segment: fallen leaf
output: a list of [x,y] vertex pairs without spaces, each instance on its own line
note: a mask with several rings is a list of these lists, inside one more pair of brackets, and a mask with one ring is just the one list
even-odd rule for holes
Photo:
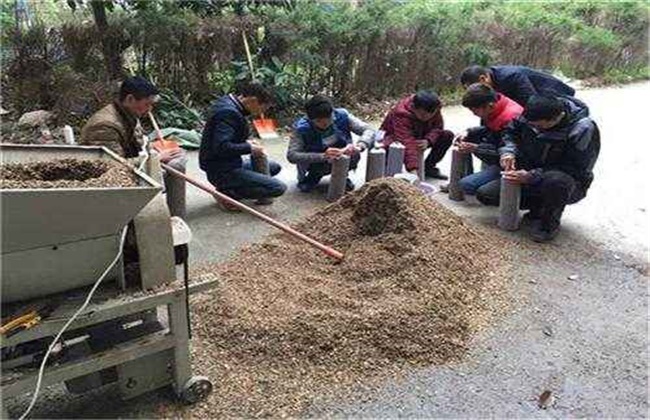
[[544,409],[546,409],[553,405],[554,399],[552,393],[550,390],[546,390],[539,396],[538,400],[538,404],[539,408]]

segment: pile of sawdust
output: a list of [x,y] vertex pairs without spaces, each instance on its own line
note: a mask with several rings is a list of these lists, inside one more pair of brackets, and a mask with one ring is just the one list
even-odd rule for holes
[[0,173],[0,187],[7,189],[17,189],[66,188],[99,188],[122,187],[132,187],[137,185],[137,181],[130,168],[117,162],[102,160],[61,159],[57,160],[27,163],[15,163],[3,164]]
[[208,401],[183,414],[201,417],[299,415],[316,395],[330,394],[341,386],[361,383],[378,372],[395,371],[406,366],[423,366],[457,359],[466,352],[469,340],[503,305],[505,266],[500,241],[466,224],[462,219],[425,197],[415,188],[399,180],[385,179],[375,181],[317,212],[298,225],[298,229],[344,252],[346,260],[338,264],[307,245],[284,234],[272,236],[262,243],[246,247],[234,258],[224,264],[202,268],[204,273],[216,274],[221,280],[219,288],[198,297],[193,304],[195,335],[193,353],[196,373],[210,376],[216,383],[216,390]]

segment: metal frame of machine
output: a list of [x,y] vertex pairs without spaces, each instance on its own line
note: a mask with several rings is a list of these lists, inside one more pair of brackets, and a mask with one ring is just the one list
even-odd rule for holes
[[[116,381],[123,398],[128,399],[172,383],[176,393],[184,402],[191,403],[204,399],[212,391],[212,384],[206,377],[192,376],[189,351],[190,327],[188,321],[187,294],[199,292],[216,286],[216,280],[201,281],[183,289],[182,283],[170,282],[176,280],[176,265],[170,217],[164,198],[159,191],[133,219],[140,264],[140,284],[135,288],[125,289],[124,276],[119,273],[100,287],[88,306],[70,326],[60,341],[62,350],[46,365],[41,386],[64,382],[70,392],[81,393]],[[85,299],[87,290],[76,289],[44,297],[39,300],[60,302],[47,317],[29,328],[9,337],[2,337],[1,347],[3,353],[1,387],[4,417],[8,417],[6,399],[34,390],[38,372],[34,368],[43,351]],[[18,147],[23,152],[58,152],[62,157],[79,156],[86,158],[99,151],[113,159],[126,163],[123,159],[104,148],[89,146],[64,146],[0,145],[0,151]],[[147,183],[163,184],[158,160],[152,157],[147,163],[145,176]],[[123,267],[121,260],[117,267]]]
[[[178,396],[186,402],[191,403],[201,400],[211,391],[212,386],[207,378],[192,376],[189,355],[189,333],[186,320],[185,291],[180,285],[157,293],[142,292],[143,296],[135,297],[113,292],[97,295],[87,310],[71,325],[69,336],[83,335],[86,329],[108,321],[125,318],[161,307],[167,308],[170,328],[118,344],[109,350],[48,367],[43,378],[43,386],[60,383],[131,362],[160,354],[170,349],[173,353],[173,370],[169,371],[166,365],[164,370],[169,377],[167,383],[152,383],[153,387],[127,375],[119,380],[130,390],[135,387],[140,388],[129,396],[133,397],[153,389],[172,383]],[[10,348],[44,338],[53,338],[79,305],[82,299],[78,298],[67,301],[65,306],[59,308],[47,319],[35,327],[3,340],[2,348]],[[35,369],[3,369],[1,386],[3,399],[13,397],[33,390],[36,379]],[[190,286],[190,293],[197,293],[215,286],[217,280],[209,280]]]

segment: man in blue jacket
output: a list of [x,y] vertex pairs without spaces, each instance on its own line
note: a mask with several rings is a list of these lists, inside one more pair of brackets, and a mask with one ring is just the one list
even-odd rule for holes
[[[350,159],[350,169],[355,170],[360,159],[360,153],[372,146],[375,132],[369,125],[359,119],[343,108],[334,108],[329,98],[322,95],[314,95],[305,105],[306,115],[296,121],[287,153],[287,159],[292,163],[297,165],[298,175],[298,189],[303,192],[310,192],[317,186],[322,177],[331,173],[331,160],[343,155],[348,155]],[[346,189],[351,190],[355,188],[349,177],[346,181]],[[352,140],[352,133],[359,135],[360,139],[355,145]]]
[[258,204],[267,203],[269,198],[281,196],[286,190],[286,185],[273,177],[280,172],[281,166],[276,162],[269,160],[270,176],[253,171],[250,158],[242,159],[247,155],[265,155],[264,148],[255,140],[249,139],[250,133],[247,117],[263,114],[272,102],[272,94],[259,83],[251,83],[239,87],[237,95],[229,94],[218,99],[211,107],[203,133],[199,154],[200,168],[206,172],[209,181],[220,191],[237,200],[246,199],[256,199]]
[[461,84],[466,88],[470,85],[476,83],[482,83],[491,87],[498,92],[506,96],[525,107],[529,98],[534,95],[551,95],[574,96],[575,90],[552,75],[548,73],[522,66],[509,65],[485,67],[475,65],[466,68],[461,75]]

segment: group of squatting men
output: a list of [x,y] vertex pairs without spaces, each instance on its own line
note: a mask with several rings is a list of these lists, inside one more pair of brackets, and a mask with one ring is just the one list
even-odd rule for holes
[[[470,66],[461,73],[460,81],[465,90],[461,103],[480,119],[480,124],[457,134],[445,129],[440,98],[435,92],[423,90],[402,99],[388,112],[379,128],[383,134],[380,144],[376,144],[377,132],[346,109],[334,107],[330,99],[322,95],[312,96],[304,106],[305,114],[294,122],[286,159],[297,166],[299,191],[310,193],[325,176],[331,173],[333,160],[342,155],[350,156],[350,170],[356,169],[362,153],[373,147],[389,147],[394,141],[404,145],[404,165],[407,171],[417,173],[420,165],[419,152],[429,150],[423,166],[427,178],[448,179],[437,166],[452,145],[461,153],[478,158],[482,162],[481,171],[466,174],[459,182],[464,193],[474,195],[484,205],[499,206],[501,177],[521,185],[521,208],[528,210],[523,221],[529,225],[532,239],[539,242],[549,241],[557,236],[564,207],[584,199],[593,180],[593,168],[600,150],[599,128],[590,117],[587,105],[574,97],[575,90],[548,73],[522,66]],[[257,82],[240,85],[236,92],[219,98],[211,105],[202,136],[199,154],[199,165],[216,189],[237,200],[251,199],[262,205],[285,193],[287,186],[275,176],[282,170],[279,163],[269,160],[269,174],[255,172],[251,158],[266,155],[263,146],[250,135],[249,118],[265,114],[274,102],[270,91]],[[142,77],[132,77],[125,80],[115,101],[93,115],[82,129],[81,143],[106,145],[126,158],[136,158],[142,147],[139,119],[151,111],[158,93],[156,87]],[[159,151],[159,160],[184,172],[187,159],[182,149]],[[167,188],[171,214],[184,216],[184,206],[174,208],[172,194],[186,194]],[[345,189],[353,191],[354,185],[348,177]],[[225,203],[220,203],[227,209],[233,209]],[[359,137],[355,142],[352,133]]]

